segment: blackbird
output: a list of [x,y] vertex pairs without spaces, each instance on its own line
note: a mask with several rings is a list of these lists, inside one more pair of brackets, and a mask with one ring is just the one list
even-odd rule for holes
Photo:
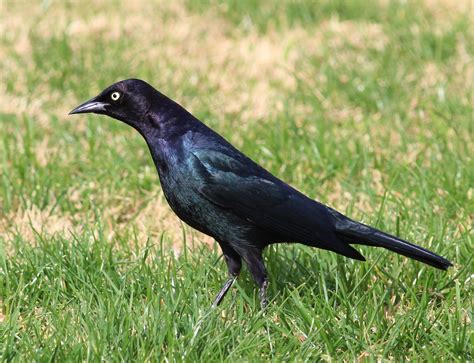
[[192,227],[214,238],[221,247],[228,269],[229,277],[213,302],[214,307],[220,303],[240,272],[243,259],[257,284],[262,307],[268,305],[267,294],[268,278],[262,255],[266,246],[276,243],[298,243],[331,251],[353,259],[364,261],[364,257],[350,245],[364,245],[384,248],[443,270],[452,265],[447,259],[402,239],[355,221],[335,210],[310,198],[279,179],[238,150],[217,133],[208,127],[181,106],[155,89],[143,80],[129,79],[111,85],[95,97],[73,109],[69,114],[92,113],[107,115],[134,127],[145,139],[156,167],[164,194],[170,206],[179,218]]

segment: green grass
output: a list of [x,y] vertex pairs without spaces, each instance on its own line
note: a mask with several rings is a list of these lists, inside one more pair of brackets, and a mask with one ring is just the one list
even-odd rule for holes
[[469,329],[460,311],[462,305],[461,286],[450,278],[425,267],[405,265],[380,266],[384,258],[382,254],[375,255],[373,263],[358,264],[330,255],[322,260],[309,248],[280,248],[269,253],[268,266],[272,282],[270,290],[273,300],[267,312],[261,313],[253,284],[245,274],[239,282],[236,291],[228,297],[222,309],[211,309],[209,305],[214,293],[219,289],[225,272],[218,262],[217,250],[197,249],[173,258],[161,244],[131,248],[127,241],[118,241],[116,247],[89,236],[91,241],[54,239],[41,242],[36,249],[25,249],[23,241],[16,241],[16,258],[3,262],[4,294],[8,296],[4,309],[8,319],[2,325],[3,359],[34,357],[39,360],[83,360],[101,358],[105,360],[145,360],[155,357],[181,360],[230,360],[275,358],[297,360],[341,355],[355,357],[363,353],[402,358],[410,349],[412,356],[435,357],[443,350],[445,359],[455,359],[466,355]]
[[[30,6],[6,3],[5,29],[0,35],[1,108],[0,115],[0,359],[18,361],[142,361],[151,360],[190,361],[413,360],[472,361],[472,219],[474,204],[473,42],[468,13],[447,1],[435,8],[424,2],[369,3],[364,1],[282,2],[279,7],[250,0],[222,2],[212,1],[145,4],[136,7],[114,2],[87,7],[58,3]],[[99,116],[66,117],[67,112],[114,81],[131,77],[143,78],[178,101],[268,169],[307,194],[365,222],[401,236],[447,257],[456,265],[446,273],[383,250],[358,247],[369,262],[359,263],[328,252],[295,245],[277,245],[266,251],[271,301],[268,311],[261,312],[255,286],[246,270],[220,308],[211,310],[210,303],[226,278],[225,264],[216,246],[172,217],[164,201],[156,174],[143,139],[127,126]]]

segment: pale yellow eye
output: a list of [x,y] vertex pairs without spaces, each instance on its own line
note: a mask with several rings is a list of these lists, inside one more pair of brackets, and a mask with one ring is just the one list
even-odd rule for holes
[[121,94],[118,92],[113,92],[111,95],[111,99],[114,101],[116,101],[120,98]]

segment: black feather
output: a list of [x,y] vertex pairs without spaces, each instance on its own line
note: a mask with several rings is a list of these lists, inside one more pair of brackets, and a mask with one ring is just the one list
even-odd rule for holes
[[[156,90],[144,81],[132,79],[113,84],[97,96],[74,109],[71,113],[95,113],[104,114],[122,121],[136,129],[145,139],[157,169],[165,197],[176,214],[189,225],[215,238],[222,248],[231,277],[238,275],[243,259],[261,289],[262,304],[266,301],[265,294],[267,277],[262,257],[263,248],[273,243],[286,242],[297,242],[332,251],[354,259],[366,260],[351,244],[359,244],[382,247],[442,269],[452,266],[449,261],[427,250],[375,229],[353,221],[334,210],[306,196],[274,176],[234,147],[221,136],[206,126],[178,104]],[[228,281],[217,297],[215,303],[220,302],[232,283]],[[111,99],[111,95],[118,94],[119,98]]]

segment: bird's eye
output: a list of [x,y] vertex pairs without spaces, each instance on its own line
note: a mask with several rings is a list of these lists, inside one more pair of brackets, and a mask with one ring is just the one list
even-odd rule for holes
[[117,92],[113,92],[111,95],[111,99],[114,101],[116,101],[120,98],[121,94],[120,93],[116,91]]

